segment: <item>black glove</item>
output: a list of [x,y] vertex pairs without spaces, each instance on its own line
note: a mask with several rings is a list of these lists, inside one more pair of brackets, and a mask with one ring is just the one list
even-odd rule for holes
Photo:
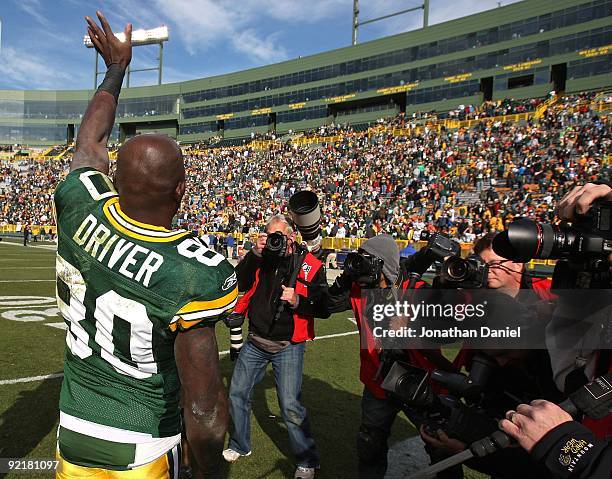
[[340,295],[350,289],[355,279],[344,270],[336,279],[332,285],[329,289],[329,293],[333,296]]
[[240,327],[242,326],[244,322],[245,316],[241,313],[232,312],[223,319],[223,320],[228,328],[235,328]]

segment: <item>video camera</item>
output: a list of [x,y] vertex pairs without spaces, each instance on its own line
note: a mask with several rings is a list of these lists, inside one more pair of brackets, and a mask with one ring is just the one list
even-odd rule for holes
[[578,215],[572,224],[553,225],[525,219],[515,221],[509,225],[508,230],[497,235],[493,241],[493,249],[500,256],[518,262],[527,262],[533,259],[558,259],[553,276],[553,289],[607,289],[611,287],[612,273],[608,257],[612,250],[612,201],[599,201],[595,202],[586,214]]
[[[497,420],[492,414],[482,407],[483,392],[492,371],[496,366],[495,362],[483,354],[476,354],[472,362],[469,375],[439,370],[434,370],[430,375],[428,371],[397,360],[393,364],[380,386],[393,397],[408,407],[422,410],[425,416],[425,431],[435,437],[439,429],[443,430],[448,436],[469,443],[473,442],[497,430]],[[432,381],[447,390],[448,394],[437,395],[434,391]]]

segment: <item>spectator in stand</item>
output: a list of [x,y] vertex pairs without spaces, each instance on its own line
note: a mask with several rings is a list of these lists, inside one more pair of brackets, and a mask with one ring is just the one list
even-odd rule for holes
[[230,233],[226,238],[227,246],[228,258],[232,259],[233,257],[234,259],[235,247],[235,239],[234,234],[236,233]]
[[[420,112],[380,120],[369,132],[356,132],[351,126],[332,124],[304,133],[303,138],[321,137],[320,146],[296,145],[275,140],[273,134],[255,135],[254,139],[271,141],[263,151],[249,146],[207,149],[214,141],[186,149],[186,171],[189,187],[177,219],[177,226],[224,233],[261,231],[265,218],[277,213],[286,213],[288,198],[298,189],[309,188],[320,195],[323,212],[322,227],[326,236],[371,237],[385,232],[398,239],[418,241],[422,231],[437,231],[456,235],[465,242],[484,232],[503,230],[515,217],[528,216],[541,221],[554,221],[554,203],[576,185],[609,177],[610,129],[609,116],[593,110],[595,93],[562,97],[538,120],[517,123],[500,121],[500,115],[534,111],[541,100],[503,100],[484,104],[478,108],[468,104],[450,113]],[[70,155],[63,159],[43,162],[31,160],[0,161],[0,220],[12,224],[28,222],[38,226],[53,226],[50,198],[56,184],[66,173]],[[449,115],[456,119],[478,120],[470,129],[462,128],[451,130],[431,128],[424,123]],[[392,135],[391,127],[401,129],[402,135]],[[211,238],[211,247],[219,248],[218,240]],[[327,142],[325,137],[340,139]]]

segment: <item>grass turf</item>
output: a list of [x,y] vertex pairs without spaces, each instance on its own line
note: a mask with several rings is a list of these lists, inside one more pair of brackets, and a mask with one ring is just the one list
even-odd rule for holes
[[[26,248],[0,241],[0,319],[2,330],[0,337],[0,381],[62,372],[65,341],[65,331],[46,325],[63,321],[51,312],[54,307],[54,251],[41,245]],[[355,439],[359,423],[362,386],[358,379],[359,361],[358,335],[322,339],[308,344],[303,381],[303,401],[310,413],[313,431],[321,457],[321,469],[318,478],[356,477]],[[0,457],[49,459],[54,457],[61,378],[0,385]],[[280,478],[292,475],[294,467],[284,424],[281,418],[271,370],[254,390],[252,432],[253,454],[231,466],[228,477]],[[348,320],[352,313],[343,313],[317,323],[317,336],[355,331],[355,325]],[[416,434],[414,427],[401,415],[395,424],[391,443]],[[222,325],[217,325],[219,349],[224,351],[229,345],[227,329]],[[226,355],[221,360],[221,369],[227,386],[231,377],[233,365]],[[53,477],[50,473],[26,474],[31,478]],[[23,474],[7,474],[7,478],[25,477]],[[32,307],[38,300],[42,303]]]

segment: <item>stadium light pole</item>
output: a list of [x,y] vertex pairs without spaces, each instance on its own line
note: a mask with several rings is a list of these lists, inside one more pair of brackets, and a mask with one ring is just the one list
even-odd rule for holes
[[[158,71],[158,85],[162,84],[163,58],[163,43],[169,39],[168,27],[163,25],[153,29],[140,29],[132,32],[132,46],[158,45],[159,49],[158,60],[158,66],[150,68],[132,69],[128,66],[126,78],[126,87],[130,87],[130,79],[131,73],[149,71]],[[98,53],[96,50],[95,55],[94,82],[94,91],[97,87],[97,82],[98,76],[104,73],[98,71]],[[83,40],[84,44],[87,48],[95,48],[89,36],[85,35]],[[123,32],[113,34],[121,41],[125,41],[125,34]]]
[[419,10],[423,9],[423,27],[427,27],[429,22],[429,12],[430,0],[423,0],[423,4],[410,8],[375,18],[359,22],[359,0],[353,0],[353,10],[352,33],[352,45],[357,45],[357,37],[358,29],[360,26],[372,23]]

